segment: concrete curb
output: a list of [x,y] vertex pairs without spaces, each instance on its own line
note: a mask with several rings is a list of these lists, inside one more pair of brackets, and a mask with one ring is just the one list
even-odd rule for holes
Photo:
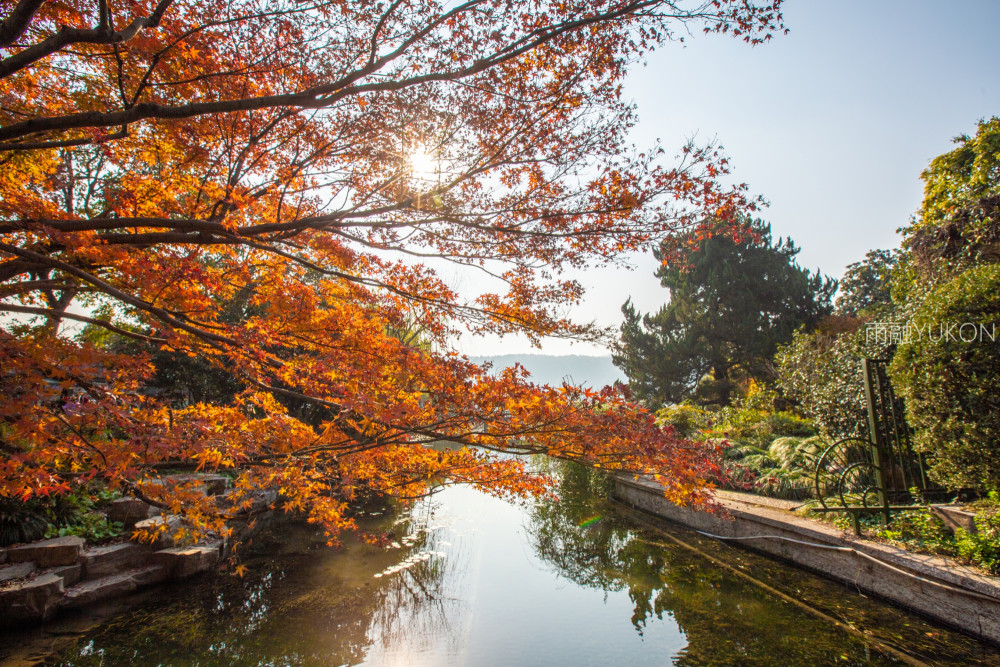
[[830,525],[792,514],[789,510],[797,504],[723,491],[716,492],[715,498],[728,516],[676,505],[664,497],[662,487],[650,480],[616,477],[613,492],[615,498],[637,509],[700,531],[727,538],[739,538],[728,543],[786,560],[1000,646],[1000,580],[933,556],[917,554],[887,545],[859,539]]

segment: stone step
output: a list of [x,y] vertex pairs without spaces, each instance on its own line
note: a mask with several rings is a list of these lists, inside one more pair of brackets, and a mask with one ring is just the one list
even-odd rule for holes
[[142,587],[163,581],[169,576],[168,568],[160,564],[154,564],[145,567],[133,569],[122,573],[89,580],[81,582],[67,589],[60,604],[65,608],[75,608],[85,606],[98,601],[120,596]]
[[182,579],[210,569],[220,560],[223,546],[223,542],[216,542],[208,544],[186,547],[176,547],[165,549],[155,552],[152,556],[154,563],[160,564],[168,568],[169,576],[174,579]]
[[974,534],[977,532],[976,515],[961,508],[948,505],[939,504],[930,506],[931,512],[938,516],[952,532],[960,528],[969,534]]
[[171,486],[176,485],[192,485],[194,489],[206,495],[213,496],[223,493],[229,486],[231,481],[227,476],[210,473],[183,473],[179,474],[165,475],[159,478],[150,480],[150,484]]
[[0,608],[3,612],[0,616],[0,626],[17,624],[25,622],[46,620],[55,613],[64,590],[63,578],[51,573],[44,573],[29,580],[10,582],[0,590]]
[[130,527],[140,521],[147,519],[150,515],[151,506],[141,500],[134,498],[120,498],[111,502],[108,507],[107,514],[108,520],[122,523],[125,527]]
[[158,534],[157,538],[151,546],[155,549],[157,549],[175,545],[173,537],[176,532],[183,525],[183,521],[181,517],[174,515],[163,515],[153,517],[137,522],[134,527],[138,531],[151,531]]
[[0,567],[0,585],[4,582],[25,577],[33,572],[37,569],[35,563],[31,561],[7,565]]
[[65,536],[27,544],[8,549],[8,561],[15,563],[33,561],[41,568],[63,565],[70,565],[77,562],[80,557],[85,542],[83,538],[75,536]]
[[82,578],[83,566],[79,563],[65,566],[59,566],[51,569],[50,572],[62,578],[64,582],[64,587],[69,587],[77,583]]
[[84,568],[83,577],[87,579],[99,578],[115,574],[124,570],[138,568],[149,564],[152,549],[146,545],[128,542],[117,544],[88,548],[83,551],[81,559]]

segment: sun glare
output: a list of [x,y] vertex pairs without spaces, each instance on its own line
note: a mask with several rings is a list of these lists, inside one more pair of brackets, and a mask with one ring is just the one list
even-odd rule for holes
[[412,178],[423,181],[433,181],[437,179],[439,172],[439,165],[438,161],[433,154],[424,147],[417,147],[410,155],[409,159]]

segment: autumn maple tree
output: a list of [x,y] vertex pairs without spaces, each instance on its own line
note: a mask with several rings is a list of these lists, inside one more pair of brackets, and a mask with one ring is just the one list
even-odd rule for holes
[[[588,338],[602,332],[557,315],[583,294],[563,269],[600,266],[701,219],[727,220],[754,207],[743,188],[718,183],[728,165],[714,148],[686,147],[678,163],[665,167],[659,147],[640,153],[625,141],[635,111],[621,96],[626,66],[652,48],[707,31],[757,44],[783,28],[779,1],[558,0],[376,1],[6,0],[0,25],[0,329],[0,494],[27,498],[97,479],[185,516],[196,529],[216,529],[258,489],[277,490],[283,503],[335,532],[352,525],[347,507],[360,490],[401,498],[419,496],[435,481],[470,482],[495,493],[524,493],[542,488],[515,454],[544,453],[620,470],[657,473],[677,500],[697,498],[712,463],[615,391],[532,385],[515,369],[492,374],[448,349],[458,331]],[[174,354],[232,378],[232,396],[183,401],[149,388],[158,363]],[[228,470],[234,477],[235,507],[224,510],[189,488],[150,483],[164,469]],[[500,289],[460,296],[439,275],[445,262],[483,273]]]

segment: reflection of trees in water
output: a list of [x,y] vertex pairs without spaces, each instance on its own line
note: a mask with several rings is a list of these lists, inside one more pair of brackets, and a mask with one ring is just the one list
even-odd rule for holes
[[[467,554],[461,541],[449,534],[450,527],[437,522],[438,507],[432,497],[415,504],[404,521],[406,535],[402,557],[408,552],[433,554],[430,558],[395,573],[383,581],[380,602],[372,617],[368,633],[369,640],[384,649],[403,649],[411,655],[433,649],[439,650],[444,645],[452,655],[461,649],[462,638],[460,630],[469,604],[453,592],[466,574]],[[451,537],[456,543],[446,541],[446,537]],[[447,559],[438,555],[446,551]]]
[[353,665],[364,661],[374,646],[403,646],[414,651],[447,635],[453,618],[461,618],[460,603],[447,595],[442,582],[462,566],[453,549],[447,559],[431,558],[388,576],[375,579],[373,575],[406,559],[411,554],[427,550],[442,551],[440,531],[430,530],[434,514],[429,500],[404,513],[392,530],[406,539],[399,549],[385,549],[350,543],[342,554],[323,550],[311,529],[282,526],[278,535],[257,545],[257,551],[273,554],[252,565],[242,579],[222,575],[189,582],[174,593],[154,591],[144,597],[144,603],[129,614],[122,615],[82,638],[63,655],[63,665],[136,664],[271,665]]
[[[531,514],[527,532],[538,557],[556,567],[559,573],[577,584],[609,592],[627,591],[633,605],[632,624],[641,635],[653,619],[672,618],[688,640],[688,646],[673,659],[676,665],[765,664],[881,664],[879,655],[868,655],[863,644],[765,594],[756,587],[715,566],[685,548],[671,544],[655,533],[631,528],[612,514],[620,511],[593,492],[595,473],[571,464],[559,465],[559,500],[542,500]],[[599,516],[604,518],[595,522],[587,521]]]

